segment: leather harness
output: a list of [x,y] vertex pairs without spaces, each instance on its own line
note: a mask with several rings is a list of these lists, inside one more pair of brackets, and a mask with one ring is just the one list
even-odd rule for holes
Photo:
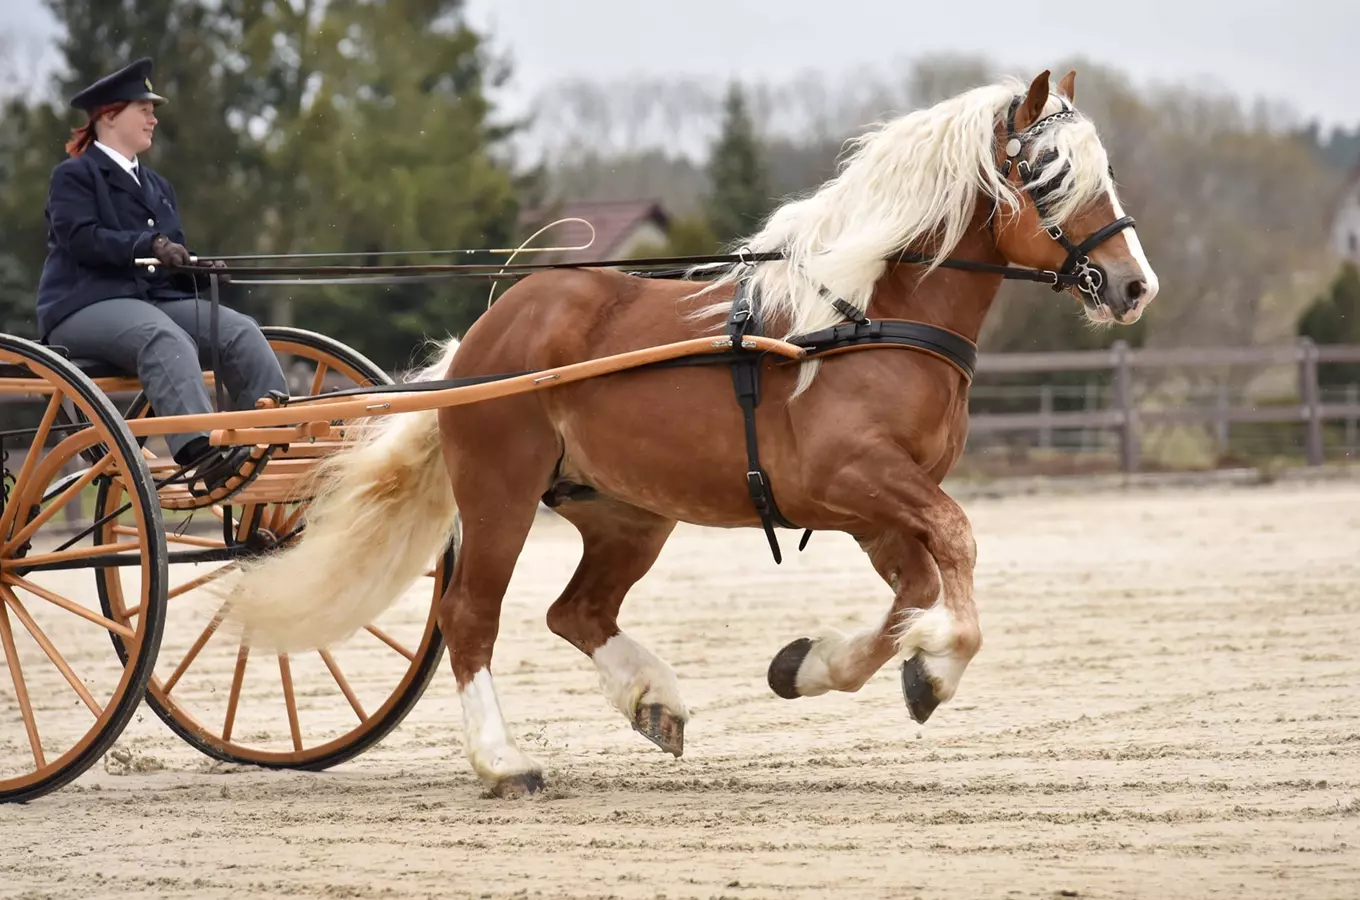
[[[782,563],[783,556],[773,527],[798,528],[780,512],[767,475],[760,463],[755,415],[760,400],[761,370],[764,352],[744,349],[742,337],[761,335],[759,293],[746,279],[739,283],[726,326],[726,334],[731,340],[731,350],[726,353],[731,368],[736,399],[743,412],[747,459],[746,481],[752,503],[759,516],[776,564]],[[872,321],[842,301],[837,307],[844,314],[855,316],[853,321],[790,338],[788,342],[806,349],[806,359],[859,347],[898,346],[927,352],[951,364],[971,383],[976,368],[977,348],[973,342],[946,329],[918,322],[902,320]],[[805,528],[798,550],[805,547],[813,531]]]

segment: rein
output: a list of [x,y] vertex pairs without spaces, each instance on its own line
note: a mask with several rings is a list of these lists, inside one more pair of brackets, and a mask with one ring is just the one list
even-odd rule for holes
[[[740,251],[736,253],[604,260],[567,263],[459,264],[412,264],[385,266],[255,266],[213,267],[198,265],[179,267],[182,271],[228,275],[234,284],[257,285],[296,285],[395,284],[465,278],[521,278],[538,272],[557,269],[618,268],[642,277],[681,277],[692,274],[695,267],[743,264],[788,260],[785,251]],[[1012,266],[948,257],[938,263],[939,267],[1001,276],[1006,279],[1036,282],[1057,287],[1082,285],[1082,273]],[[926,255],[903,251],[883,259],[888,263],[929,264],[934,260]],[[1103,229],[1083,243],[1089,249],[1109,236]],[[239,277],[240,276],[295,276],[291,279]]]

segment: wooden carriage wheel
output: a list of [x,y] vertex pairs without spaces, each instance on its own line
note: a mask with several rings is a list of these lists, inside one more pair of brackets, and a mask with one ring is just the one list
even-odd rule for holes
[[[97,761],[121,734],[145,693],[160,643],[166,606],[167,558],[161,515],[147,462],[123,419],[103,391],[77,367],[48,348],[14,337],[0,334],[0,393],[17,401],[3,406],[5,475],[3,511],[0,515],[0,801],[30,801],[75,779]],[[103,562],[136,570],[138,585],[132,599],[142,611],[135,622],[115,621],[83,602],[89,591],[72,590],[82,578],[72,570]],[[84,544],[90,530],[72,535],[65,512],[84,505],[93,484],[117,480],[123,502],[108,510],[111,522],[120,524],[118,536]],[[25,453],[17,474],[9,468],[9,452]],[[101,630],[118,640],[122,653],[110,653]],[[26,419],[15,407],[24,405],[34,413]]]
[[[150,705],[173,731],[205,754],[219,760],[273,767],[318,770],[339,764],[372,747],[395,728],[419,699],[442,658],[443,640],[435,619],[435,604],[452,570],[452,547],[395,608],[339,646],[320,653],[267,656],[221,636],[214,640],[219,600],[201,587],[234,567],[229,552],[253,541],[258,548],[305,525],[305,502],[228,502],[193,514],[191,524],[208,524],[209,530],[186,528],[184,522],[167,522],[172,562],[198,553],[205,562],[171,568],[165,640],[147,695]],[[265,327],[272,348],[293,361],[289,369],[295,395],[322,393],[326,388],[392,383],[392,379],[373,363],[341,343],[315,333],[289,328]],[[137,621],[139,609],[129,601],[128,572],[107,568],[96,573],[98,593],[106,616],[123,624]],[[268,484],[272,472],[300,471],[312,451],[302,445],[268,463],[260,480]],[[99,493],[97,509],[114,508],[123,501],[112,488]],[[128,417],[148,414],[141,397],[128,411]],[[111,524],[99,539],[113,539],[119,530]]]

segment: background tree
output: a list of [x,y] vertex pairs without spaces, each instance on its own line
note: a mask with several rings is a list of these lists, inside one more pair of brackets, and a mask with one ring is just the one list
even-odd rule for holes
[[[172,0],[111,4],[96,0],[46,0],[65,33],[59,48],[66,62],[42,101],[14,98],[4,106],[0,150],[0,313],[17,333],[32,326],[33,295],[46,251],[44,209],[50,171],[61,159],[68,130],[83,119],[66,105],[72,91],[142,55],[155,59],[154,86],[168,98],[148,161],[175,184],[192,251],[205,256],[257,252],[375,251],[499,247],[516,243],[518,207],[537,190],[536,170],[517,165],[509,142],[522,124],[497,122],[487,92],[509,74],[464,21],[461,0],[224,0],[217,4]],[[259,288],[234,290],[231,302],[263,320],[296,324],[333,334],[390,368],[407,365],[422,338],[462,332],[485,307],[487,284],[453,281],[391,288]]]
[[[1308,337],[1318,344],[1330,344],[1335,343],[1360,345],[1360,269],[1349,261],[1342,264],[1327,292],[1317,297],[1300,318],[1298,326],[1299,335]],[[1319,366],[1319,380],[1327,384],[1360,383],[1360,364],[1328,363]]]
[[734,83],[729,88],[724,103],[721,131],[711,151],[708,167],[710,190],[707,206],[707,216],[710,227],[719,240],[725,244],[755,231],[773,204],[763,153],[748,107],[745,93],[741,85]]

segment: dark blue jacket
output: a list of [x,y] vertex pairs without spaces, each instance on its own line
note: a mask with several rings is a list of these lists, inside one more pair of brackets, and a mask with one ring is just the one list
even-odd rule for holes
[[191,297],[195,295],[193,275],[168,273],[159,265],[154,273],[134,264],[134,259],[151,257],[151,241],[160,233],[175,243],[186,244],[173,189],[167,180],[139,161],[140,184],[101,149],[91,144],[82,156],[63,160],[52,172],[46,209],[48,225],[48,254],[38,287],[37,312],[39,335],[44,340],[56,324],[70,314],[93,303],[116,297],[139,297],[145,300]]

